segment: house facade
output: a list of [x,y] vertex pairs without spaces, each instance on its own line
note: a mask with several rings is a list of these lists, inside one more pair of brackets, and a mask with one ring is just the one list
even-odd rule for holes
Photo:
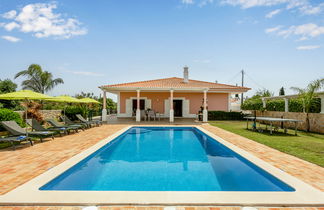
[[[230,99],[231,95],[247,92],[250,88],[229,85],[202,81],[194,80],[189,79],[189,74],[188,67],[184,67],[183,78],[174,77],[161,79],[126,83],[100,86],[99,88],[103,90],[103,95],[105,99],[107,92],[112,93],[117,95],[117,117],[131,117],[136,116],[136,121],[141,121],[140,111],[149,109],[153,110],[163,117],[169,118],[172,123],[175,117],[190,118],[196,118],[197,114],[201,111],[203,117],[203,121],[207,122],[208,120],[207,110],[213,110],[230,111]],[[106,120],[107,111],[103,109],[103,120]],[[104,103],[103,107],[107,107]]]

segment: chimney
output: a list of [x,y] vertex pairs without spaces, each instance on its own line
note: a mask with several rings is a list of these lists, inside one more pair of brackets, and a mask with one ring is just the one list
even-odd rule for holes
[[188,69],[190,69],[186,66],[184,67],[183,78],[183,82],[185,83],[189,83],[189,73]]

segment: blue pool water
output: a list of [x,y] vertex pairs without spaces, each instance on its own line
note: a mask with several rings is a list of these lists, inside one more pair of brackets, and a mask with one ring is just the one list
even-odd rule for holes
[[223,145],[196,128],[190,127],[133,127],[74,166],[39,189],[41,190],[113,191],[294,191],[294,189]]

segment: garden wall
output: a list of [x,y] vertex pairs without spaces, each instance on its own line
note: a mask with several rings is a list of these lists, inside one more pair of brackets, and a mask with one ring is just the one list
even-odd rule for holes
[[[42,114],[44,119],[55,118],[59,118],[59,117],[61,114],[62,110],[40,110],[41,115]],[[14,111],[21,115],[22,118],[24,118],[23,113],[24,115],[24,111]]]
[[[281,118],[281,117],[291,119],[296,119],[301,121],[303,121],[298,123],[298,127],[296,127],[300,130],[306,130],[307,127],[306,122],[306,113],[296,112],[288,112],[268,111],[257,111],[257,116]],[[322,133],[324,134],[324,114],[318,113],[309,113],[310,125],[310,130],[311,132]],[[285,125],[290,128],[294,128],[294,123],[289,123],[285,122]],[[280,126],[280,123],[273,123],[277,126]]]

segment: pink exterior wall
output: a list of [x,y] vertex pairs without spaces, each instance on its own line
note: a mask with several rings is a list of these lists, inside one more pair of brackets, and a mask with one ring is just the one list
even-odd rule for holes
[[[152,109],[161,113],[164,113],[164,101],[170,97],[170,92],[141,92],[139,97],[147,97],[147,99],[151,99],[151,103]],[[228,111],[228,93],[207,93],[208,106],[208,110],[215,110]],[[203,99],[203,93],[181,93],[174,91],[174,98],[178,97],[185,98],[190,101],[189,104],[190,114],[197,114],[200,109],[202,105]],[[125,104],[127,98],[128,100],[131,97],[136,97],[136,92],[120,92],[120,113],[126,113],[126,108]]]

